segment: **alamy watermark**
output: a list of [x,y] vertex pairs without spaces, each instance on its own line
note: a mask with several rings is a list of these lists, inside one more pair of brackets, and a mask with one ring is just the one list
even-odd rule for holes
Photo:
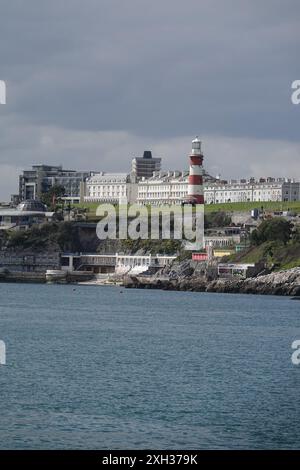
[[4,341],[0,340],[0,365],[5,365],[6,363],[6,346]]
[[291,88],[294,90],[291,96],[291,100],[294,105],[299,105],[300,103],[300,80],[296,80],[292,82]]
[[295,340],[292,344],[291,346],[294,351],[291,357],[291,362],[292,360],[293,365],[300,365],[300,340]]
[[112,204],[100,204],[95,214],[101,218],[97,225],[96,231],[98,238],[102,240],[107,239],[135,240],[139,239],[146,240],[181,240],[186,250],[198,250],[204,248],[204,209],[203,205],[196,205],[186,204],[182,205],[144,206],[136,204],[128,205],[125,197],[117,207]]
[[0,104],[6,104],[6,83],[2,80],[0,80]]
[[[0,365],[5,365],[6,363],[6,346],[4,342],[5,341],[0,340]],[[2,80],[0,80],[0,104],[6,104],[6,85],[4,81]]]

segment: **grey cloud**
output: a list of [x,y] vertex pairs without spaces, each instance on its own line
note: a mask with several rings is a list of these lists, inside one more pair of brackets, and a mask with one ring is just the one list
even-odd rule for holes
[[[190,151],[192,135],[169,138],[163,138],[144,136],[139,136],[123,131],[87,131],[69,130],[52,127],[45,127],[25,126],[21,123],[13,127],[11,122],[0,119],[0,127],[6,131],[6,136],[2,143],[6,157],[0,165],[0,200],[9,194],[17,191],[19,169],[28,168],[34,163],[47,162],[53,164],[63,164],[67,167],[82,169],[90,169],[96,171],[129,171],[131,157],[140,155],[144,149],[148,148],[152,149],[154,155],[163,157],[163,165],[165,169],[173,169],[184,170],[188,168],[188,155]],[[232,138],[207,134],[202,136],[203,140],[204,160],[205,168],[213,175],[220,173],[225,178],[245,176],[290,176],[300,178],[299,160],[300,156],[300,143],[276,140],[269,140],[242,138]]]
[[[153,2],[146,0],[72,0],[59,1],[15,0],[9,2],[0,1],[0,79],[6,79],[8,88],[8,104],[0,109],[0,120],[5,122],[0,129],[0,163],[31,164],[30,159],[58,161],[70,167],[75,163],[73,155],[80,161],[80,140],[73,139],[69,150],[55,141],[48,151],[36,144],[38,137],[54,129],[67,137],[76,133],[82,138],[91,163],[106,165],[106,157],[114,146],[120,148],[116,136],[130,135],[132,144],[171,142],[199,133],[205,136],[216,136],[216,140],[234,139],[292,142],[299,142],[300,107],[292,106],[290,99],[290,83],[300,77],[299,47],[300,35],[299,29],[300,3],[296,0],[281,1],[277,0],[186,0],[165,0]],[[233,155],[225,170],[234,172],[237,165],[249,170],[248,161],[241,162],[239,155]],[[103,138],[104,134],[115,138],[96,146],[103,153],[92,156],[95,139]],[[296,169],[297,161],[295,155],[291,163]],[[129,157],[124,154],[122,161]]]
[[[237,1],[192,1],[182,2],[171,0],[160,2],[133,1],[93,1],[39,2],[30,0],[26,2],[18,2],[18,8],[3,4],[1,35],[8,38],[2,61],[2,70],[12,74],[11,94],[13,111],[36,123],[59,125],[67,128],[88,129],[124,129],[147,135],[184,134],[195,125],[204,131],[243,135],[298,138],[297,126],[284,124],[291,112],[289,84],[296,77],[299,66],[295,62],[300,36],[296,19],[300,12],[299,3],[294,1],[283,2],[271,1],[257,2]],[[272,116],[272,127],[267,122],[268,114]]]

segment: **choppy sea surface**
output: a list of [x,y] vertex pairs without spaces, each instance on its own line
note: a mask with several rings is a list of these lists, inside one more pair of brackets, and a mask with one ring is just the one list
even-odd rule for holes
[[300,367],[292,364],[292,342],[300,337],[300,303],[283,297],[134,290],[111,287],[8,284],[0,284],[0,339],[6,342],[6,366],[0,366],[0,449],[263,449],[300,449]]

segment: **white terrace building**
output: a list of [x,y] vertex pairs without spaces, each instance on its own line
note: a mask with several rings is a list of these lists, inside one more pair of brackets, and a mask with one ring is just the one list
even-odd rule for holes
[[84,202],[117,203],[127,198],[128,202],[132,203],[136,202],[137,196],[137,184],[131,182],[130,175],[123,173],[108,173],[103,172],[94,175],[87,179],[82,189],[82,198]]
[[138,185],[138,191],[137,202],[143,204],[159,205],[162,204],[180,204],[187,195],[188,187],[188,178],[189,172],[170,171],[168,172],[154,172],[152,177],[148,179],[143,178]]
[[[238,181],[234,180],[225,183],[217,180],[206,174],[204,176],[204,198],[206,204],[219,203],[257,201],[296,201],[300,200],[300,183],[290,180],[269,178],[265,180],[255,181],[254,179]],[[187,197],[188,191],[188,171],[184,172],[158,172],[153,174],[153,177],[140,181],[138,185],[137,202],[141,204],[161,205],[162,204],[180,204]]]
[[214,203],[247,202],[280,201],[296,201],[300,200],[300,183],[288,180],[268,178],[270,179],[263,181],[255,181],[241,182],[233,181],[227,184],[220,183],[211,185],[207,184],[204,191],[205,197],[205,201],[207,204]]
[[[137,202],[141,204],[161,205],[162,204],[181,204],[182,201],[187,198],[188,192],[188,185],[189,171],[179,172],[181,171],[169,171],[167,172],[154,172],[152,177],[148,179],[142,179],[138,185],[138,189]],[[216,181],[213,177],[204,172],[204,181]]]

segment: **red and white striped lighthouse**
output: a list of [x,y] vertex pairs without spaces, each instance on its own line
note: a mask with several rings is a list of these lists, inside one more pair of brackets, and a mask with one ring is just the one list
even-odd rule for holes
[[196,137],[192,142],[192,151],[190,157],[189,156],[190,162],[189,174],[188,187],[188,202],[196,204],[204,204],[203,185],[203,165],[202,167],[203,159],[203,155],[201,149],[201,141]]

